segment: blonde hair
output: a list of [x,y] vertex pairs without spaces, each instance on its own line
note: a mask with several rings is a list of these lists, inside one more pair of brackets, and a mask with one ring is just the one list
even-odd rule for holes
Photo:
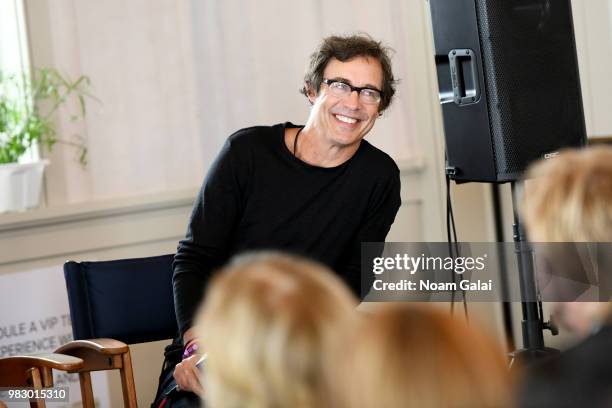
[[580,150],[565,150],[558,157],[544,161],[537,162],[528,172],[528,189],[523,201],[523,212],[530,239],[535,242],[612,242],[612,148],[602,146]]
[[406,407],[425,408],[467,407],[474,408],[486,407],[497,408],[511,406],[507,363],[502,352],[491,339],[470,328],[466,324],[428,306],[419,306],[407,304],[387,304],[369,316],[365,316],[348,337],[352,341],[331,363],[331,371],[338,378],[336,395],[340,398],[335,405],[345,408],[402,408]]
[[219,273],[212,282],[196,325],[201,343],[208,353],[204,377],[204,386],[207,397],[207,405],[213,408],[228,407],[268,408],[277,407],[310,408],[325,406],[327,395],[326,380],[323,375],[323,360],[339,333],[354,314],[357,301],[345,285],[324,266],[304,259],[276,253],[260,253],[239,258]]

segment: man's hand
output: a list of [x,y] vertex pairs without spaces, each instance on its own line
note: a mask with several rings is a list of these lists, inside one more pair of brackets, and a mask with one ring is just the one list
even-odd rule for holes
[[181,391],[188,391],[196,393],[200,398],[204,398],[204,391],[200,381],[200,373],[196,365],[196,364],[201,356],[196,354],[185,359],[176,365],[173,375],[175,380]]

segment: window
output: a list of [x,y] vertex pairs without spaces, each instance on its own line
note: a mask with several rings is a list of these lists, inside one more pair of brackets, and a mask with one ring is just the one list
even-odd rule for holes
[[[2,0],[0,3],[0,72],[6,74],[29,73],[30,63],[29,58],[27,34],[25,23],[24,5],[23,0]],[[37,147],[25,154],[32,160],[38,159],[39,155]]]
[[5,0],[0,3],[0,68],[5,72],[22,72],[29,67],[29,62],[26,32],[22,0]]

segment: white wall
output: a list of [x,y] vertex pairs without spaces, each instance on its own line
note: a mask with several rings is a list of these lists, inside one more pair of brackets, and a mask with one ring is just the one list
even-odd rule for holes
[[346,0],[327,3],[294,1],[169,1],[111,1],[41,0],[26,2],[32,48],[32,61],[34,66],[53,66],[73,76],[85,74],[92,79],[94,95],[102,101],[101,105],[91,102],[86,122],[78,126],[63,118],[58,123],[59,134],[68,137],[74,133],[86,135],[89,142],[89,167],[83,171],[73,159],[75,153],[68,147],[58,145],[50,156],[51,162],[47,176],[47,205],[52,206],[186,188],[198,185],[225,138],[239,128],[256,124],[271,124],[289,120],[302,124],[309,113],[305,97],[298,94],[308,56],[323,36],[333,33],[365,31],[395,48],[394,69],[400,79],[398,98],[369,137],[370,141],[388,151],[398,160],[420,160],[426,152],[431,119],[430,93],[422,79],[429,61],[423,53],[423,1],[397,2],[390,0],[375,4],[366,1]]
[[610,98],[612,91],[612,78],[610,74],[612,70],[612,0],[572,0],[572,8],[574,20],[574,25],[585,114],[587,133],[590,137],[612,137],[612,102]]
[[74,132],[87,136],[89,147],[88,168],[82,169],[74,159],[74,149],[59,144],[50,156],[51,162],[46,176],[47,204],[51,206],[183,189],[199,185],[204,174],[203,147],[206,139],[202,134],[197,116],[201,113],[197,104],[189,3],[169,1],[76,1],[70,0],[48,1],[26,2],[33,65],[38,67],[53,66],[73,77],[84,73],[92,79],[92,93],[101,101],[101,105],[90,100],[87,118],[83,124],[74,124],[64,116],[57,122],[58,136],[69,139]]

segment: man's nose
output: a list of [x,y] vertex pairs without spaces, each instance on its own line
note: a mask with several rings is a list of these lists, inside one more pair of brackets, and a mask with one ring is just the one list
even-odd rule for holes
[[346,104],[348,108],[354,109],[354,110],[359,108],[359,106],[360,100],[359,102],[360,95],[358,91],[354,90],[347,96],[346,100]]

